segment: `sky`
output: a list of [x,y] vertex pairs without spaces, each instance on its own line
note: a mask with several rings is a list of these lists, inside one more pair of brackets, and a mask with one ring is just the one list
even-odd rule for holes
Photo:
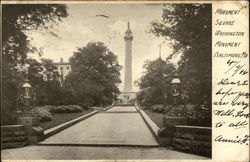
[[[127,28],[127,22],[129,21],[134,38],[132,44],[132,75],[133,81],[137,80],[142,76],[144,71],[142,67],[146,59],[147,60],[153,60],[159,57],[159,47],[161,43],[161,56],[164,60],[170,54],[172,50],[164,38],[159,38],[149,32],[151,25],[149,24],[153,21],[161,20],[162,10],[163,6],[160,4],[86,4],[72,4],[68,6],[67,4],[69,16],[57,25],[50,29],[60,37],[54,37],[47,32],[41,31],[34,31],[29,34],[31,40],[31,44],[43,50],[43,58],[53,59],[55,63],[59,61],[61,57],[65,62],[72,56],[74,51],[77,51],[77,48],[86,46],[89,41],[99,41],[104,42],[108,49],[118,56],[118,60],[120,65],[124,66],[125,50],[124,34]],[[124,68],[121,71],[121,79],[124,80]],[[123,89],[123,82],[119,86],[121,92]],[[133,90],[138,92],[138,88],[134,85]],[[97,16],[95,15],[104,15],[109,17]]]

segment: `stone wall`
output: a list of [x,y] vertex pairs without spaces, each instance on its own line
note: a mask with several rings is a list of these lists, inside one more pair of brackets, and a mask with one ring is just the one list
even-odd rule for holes
[[26,130],[24,126],[22,125],[10,125],[8,126],[1,126],[1,149],[6,149],[11,148],[22,147],[28,145],[28,139]]
[[198,154],[206,156],[211,157],[211,137],[212,131],[211,127],[202,127],[192,126],[180,125],[176,125],[175,128],[175,132],[172,139],[172,145],[174,148],[174,149],[182,151],[187,152]]

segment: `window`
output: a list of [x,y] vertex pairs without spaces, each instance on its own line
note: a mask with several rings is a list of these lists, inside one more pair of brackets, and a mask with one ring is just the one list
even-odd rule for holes
[[63,71],[63,67],[60,67],[60,70]]
[[71,68],[68,66],[65,68],[68,70]]

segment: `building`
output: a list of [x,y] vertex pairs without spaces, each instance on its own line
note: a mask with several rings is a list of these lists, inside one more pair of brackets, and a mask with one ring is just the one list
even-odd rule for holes
[[129,21],[127,25],[127,30],[126,30],[124,38],[125,44],[125,66],[124,85],[124,89],[122,93],[120,94],[118,98],[119,98],[120,102],[124,103],[128,103],[133,102],[133,101],[136,97],[136,92],[133,91],[132,74],[132,42],[133,38],[132,31],[131,32]]
[[63,81],[67,75],[68,75],[71,70],[71,66],[69,62],[63,62],[63,57],[62,59],[61,57],[60,62],[57,62],[53,64],[57,67],[57,70],[59,74],[61,79],[60,80],[62,83]]

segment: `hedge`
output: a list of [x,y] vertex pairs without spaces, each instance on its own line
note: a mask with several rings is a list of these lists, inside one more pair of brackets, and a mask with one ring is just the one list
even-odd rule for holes
[[80,106],[76,105],[63,105],[61,106],[47,106],[50,112],[53,113],[73,113],[82,112],[83,110]]
[[51,121],[52,119],[52,115],[51,113],[47,108],[43,107],[36,107],[31,110],[31,114],[34,116],[39,117],[41,118],[40,122]]

